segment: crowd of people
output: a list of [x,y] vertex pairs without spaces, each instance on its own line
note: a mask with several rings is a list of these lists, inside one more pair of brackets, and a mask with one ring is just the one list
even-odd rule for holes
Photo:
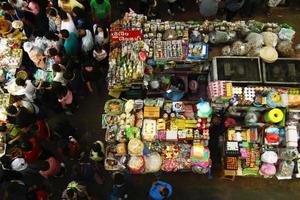
[[[109,0],[2,0],[0,6],[0,25],[11,24],[13,28],[6,32],[0,26],[0,38],[18,40],[24,52],[22,60],[21,68],[27,72],[27,78],[17,77],[10,81],[14,86],[13,101],[6,109],[7,121],[1,121],[0,130],[1,142],[6,144],[6,154],[0,158],[0,199],[7,200],[15,200],[52,199],[56,190],[51,180],[55,179],[64,178],[71,181],[61,193],[61,199],[94,199],[86,187],[86,183],[93,183],[100,186],[104,183],[103,171],[104,149],[104,143],[99,140],[92,144],[88,150],[79,144],[79,136],[75,129],[67,122],[63,121],[50,129],[46,121],[48,111],[63,112],[67,115],[72,115],[78,107],[78,98],[93,93],[97,85],[105,84],[105,79],[108,67],[109,39],[109,25],[111,21],[112,8]],[[204,18],[215,18],[222,5],[227,14],[226,18],[229,22],[243,9],[245,17],[250,17],[255,13],[259,0],[198,0],[200,14]],[[127,176],[122,173],[113,173],[113,185],[109,199],[130,199]],[[172,194],[172,185],[162,181],[155,181],[151,187],[148,195],[150,199],[157,200],[168,199]],[[160,1],[154,0],[140,0],[140,12],[152,17],[157,16],[156,9]],[[168,6],[168,14],[174,16],[177,11],[186,12],[185,1],[181,0],[167,0]],[[39,70],[45,74],[50,72],[50,81],[43,78],[38,79],[33,75]],[[271,1],[267,2],[270,8],[278,5],[278,1]],[[76,162],[71,166],[65,166],[69,160]],[[71,171],[67,171],[70,167]]]
[[[286,0],[196,0],[197,5],[198,3],[200,16],[203,19],[213,19],[220,16],[224,14],[226,15],[226,21],[231,21],[238,13],[244,18],[249,18],[253,17],[259,7],[263,6],[267,15],[271,15],[271,9],[278,6],[280,4],[288,5],[290,1]],[[139,0],[140,4],[140,8],[139,12],[144,14],[151,18],[155,18],[158,14],[157,10],[159,3],[166,2],[168,5],[168,9],[167,11],[170,16],[175,16],[176,10],[177,5],[178,10],[182,12],[186,12],[186,4],[191,2],[180,0],[167,0],[163,1],[153,0]]]
[[[45,0],[7,0],[0,3],[1,39],[13,41],[23,49],[22,62],[20,68],[26,72],[26,77],[16,77],[3,84],[12,97],[12,103],[6,107],[6,120],[1,122],[0,131],[1,143],[5,144],[5,154],[1,155],[0,164],[0,199],[6,200],[37,199],[57,199],[57,190],[52,180],[63,178],[71,181],[62,192],[61,199],[93,199],[86,188],[86,183],[95,183],[100,187],[103,183],[103,171],[104,145],[101,141],[97,141],[88,149],[83,148],[79,142],[79,135],[68,121],[61,121],[54,127],[48,127],[47,118],[50,110],[58,113],[63,112],[67,115],[72,115],[78,106],[77,99],[82,96],[86,96],[93,92],[105,77],[108,66],[108,49],[109,35],[108,30],[111,18],[111,6],[109,0],[94,0],[88,1],[66,0],[51,1]],[[66,166],[68,162],[73,160],[76,164],[72,166]],[[39,71],[43,74],[39,79],[34,75]],[[13,27],[8,31],[4,30],[7,25]],[[50,81],[44,77],[50,73]]]

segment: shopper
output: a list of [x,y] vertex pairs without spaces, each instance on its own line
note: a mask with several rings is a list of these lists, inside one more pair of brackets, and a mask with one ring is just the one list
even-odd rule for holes
[[152,185],[149,192],[149,196],[151,200],[164,200],[169,199],[173,192],[172,187],[169,183],[168,183],[161,181],[157,181],[152,184]]
[[271,14],[272,7],[273,8],[277,7],[282,1],[283,0],[267,0],[265,1],[266,7],[266,13],[269,17]]
[[109,0],[91,0],[90,3],[91,8],[93,17],[96,24],[101,25],[106,28],[108,28],[110,23],[111,15],[111,5]]
[[83,75],[84,82],[86,83],[87,88],[90,93],[93,93],[94,89],[93,88],[93,83],[97,82],[100,78],[101,76],[101,72],[99,68],[100,67],[96,67],[91,63],[86,63],[83,67],[82,75]]
[[260,0],[246,0],[242,9],[242,17],[251,18],[255,15],[257,9],[260,3]]
[[90,200],[92,199],[88,193],[85,186],[78,183],[74,181],[70,182],[65,190],[62,195],[61,199],[66,200],[70,200],[85,199]]
[[34,101],[36,97],[36,92],[37,88],[32,84],[31,80],[26,80],[26,81],[20,78],[17,78],[16,81],[16,85],[22,87],[14,94],[17,95],[24,95],[28,101],[33,102],[35,102]]
[[47,160],[43,161],[42,160],[41,167],[39,172],[44,178],[55,177],[53,176],[63,175],[61,174],[62,172],[61,164],[58,160],[51,156]]
[[245,0],[226,0],[225,4],[226,14],[226,21],[231,21],[239,12],[243,6],[245,2]]
[[63,75],[66,70],[66,69],[63,65],[57,64],[53,64],[52,67],[52,80],[58,82],[59,82],[63,85],[65,86],[67,81],[63,78]]
[[72,114],[73,106],[73,97],[72,92],[67,88],[68,87],[62,86],[58,89],[57,93],[58,99],[58,103],[59,101],[62,107],[66,112],[64,112],[68,115],[70,115]]
[[221,0],[198,0],[199,9],[200,15],[204,18],[215,18],[216,14],[217,15],[219,5],[218,7],[218,5]]
[[102,67],[106,67],[107,66],[102,66],[100,65],[104,65],[103,64],[102,60],[103,62],[107,57],[107,53],[103,48],[101,45],[95,45],[94,48],[93,53],[93,57],[100,63],[98,64]]
[[129,199],[129,194],[128,196],[129,190],[128,185],[126,181],[125,175],[123,173],[117,172],[113,174],[113,184],[112,191],[110,193],[109,200],[122,200]]
[[109,34],[107,29],[100,26],[96,24],[94,24],[93,27],[93,29],[95,37],[95,44],[101,45],[105,45],[108,44],[109,40]]
[[145,15],[147,15],[148,9],[149,9],[148,4],[148,0],[139,0],[139,13]]
[[94,142],[91,148],[90,155],[90,159],[94,161],[99,162],[103,161],[104,159],[105,152],[104,151],[104,143],[102,141],[98,140],[99,141]]
[[78,39],[76,35],[76,33],[72,32],[67,31],[69,30],[63,29],[60,32],[59,37],[63,39],[64,39],[64,50],[67,55],[71,57],[76,57],[78,54],[79,43]]
[[91,30],[91,20],[89,19],[89,15],[85,12],[86,11],[78,7],[74,7],[72,11],[72,16],[74,20],[74,22],[77,28],[79,28],[79,27]]
[[46,11],[47,15],[47,16],[49,20],[49,27],[50,31],[54,32],[59,31],[60,31],[61,27],[61,19],[56,8],[52,7],[49,8],[48,7]]
[[92,55],[91,54],[91,53],[93,49],[94,43],[94,39],[92,34],[90,30],[85,28],[86,27],[81,27],[77,30],[79,31],[79,36],[81,39],[81,52],[86,56]]
[[20,146],[21,146],[22,151],[24,158],[27,163],[32,163],[38,160],[39,157],[42,153],[42,149],[41,145],[38,141],[34,135],[27,140],[23,140]]
[[175,16],[174,9],[176,8],[173,8],[177,5],[178,5],[178,9],[183,12],[185,12],[185,9],[183,5],[182,0],[167,0],[169,8],[168,10],[168,14],[172,16]]
[[60,19],[61,17],[61,22],[60,29],[63,30],[65,29],[66,30],[70,33],[72,32],[76,34],[77,35],[78,33],[76,27],[72,18],[70,14],[65,12],[61,10],[59,12]]
[[78,8],[84,9],[84,6],[76,0],[58,0],[58,6],[64,11],[68,13],[71,13],[72,11],[75,7],[80,7]]

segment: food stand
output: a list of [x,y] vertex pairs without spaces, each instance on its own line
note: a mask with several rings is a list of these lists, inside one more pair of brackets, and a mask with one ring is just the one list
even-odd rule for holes
[[[112,115],[108,112],[102,117],[103,127],[107,129],[106,140],[108,144],[105,164],[107,170],[122,170],[127,168],[133,173],[155,172],[159,170],[168,171],[179,171],[189,169],[206,174],[211,164],[207,144],[209,137],[210,116],[202,117],[195,114],[203,109],[201,105],[197,112],[192,108],[201,103],[200,98],[209,99],[213,113],[219,113],[226,118],[225,123],[226,129],[223,152],[224,175],[239,176],[255,176],[262,175],[268,177],[276,175],[280,180],[291,176],[286,176],[297,160],[298,153],[299,111],[299,60],[292,59],[294,52],[292,42],[295,31],[288,24],[263,23],[252,20],[248,21],[226,22],[227,21],[181,22],[154,20],[147,21],[145,16],[132,13],[127,13],[124,18],[112,24],[111,29],[114,33],[115,40],[111,44],[110,64],[108,75],[108,87],[111,96],[116,98],[123,97],[132,98],[141,100],[125,100],[115,99],[117,112]],[[168,91],[173,89],[172,76],[182,79],[183,85],[180,91],[182,95],[176,101],[168,95]],[[170,112],[166,109],[168,104],[183,104],[184,110],[178,111],[173,105]],[[130,113],[126,112],[126,105],[130,101],[134,106]],[[194,118],[187,118],[185,109],[194,114]],[[155,170],[149,169],[149,160],[155,163]],[[134,145],[139,149],[137,153],[129,149]],[[136,91],[138,95],[128,95],[129,91]],[[284,74],[288,76],[280,79],[275,77]],[[205,163],[196,162],[205,158]],[[132,29],[136,33],[131,35]],[[117,37],[119,32],[122,37]]]

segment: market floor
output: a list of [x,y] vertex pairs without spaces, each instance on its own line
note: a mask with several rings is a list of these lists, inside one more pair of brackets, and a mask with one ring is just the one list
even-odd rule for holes
[[[207,177],[190,173],[182,173],[164,174],[159,178],[172,184],[174,188],[174,193],[171,199],[178,200],[237,200],[258,199],[271,200],[300,199],[300,180],[277,181],[276,179],[250,178],[236,178],[234,182],[221,179],[219,175],[221,171],[214,171],[212,180]],[[107,94],[106,85],[98,83],[98,88],[94,93],[79,101],[80,106],[73,116],[57,115],[49,120],[50,126],[54,124],[58,121],[66,118],[70,120],[81,136],[81,142],[88,148],[96,139],[104,140],[104,130],[101,129],[101,115],[103,111],[104,103],[108,98]],[[290,8],[277,8],[273,11],[273,15],[267,18],[263,14],[262,8],[258,10],[258,15],[255,19],[263,21],[271,21],[289,24],[295,28],[297,32],[300,32],[300,10],[299,1],[292,1]],[[129,199],[132,200],[147,200],[147,194],[152,182],[156,180],[155,175],[132,175],[131,182],[132,194]],[[188,11],[185,13],[178,13],[173,20],[194,20],[199,18],[198,9],[194,0],[186,0],[186,7]],[[111,186],[111,181],[107,173],[104,187],[100,187],[93,185],[89,186],[89,189],[94,196],[101,200],[107,200],[109,191]],[[59,196],[66,186],[69,180],[66,177],[54,180],[56,187],[55,195],[53,199],[59,199]],[[170,20],[171,18],[165,14],[167,12],[161,12],[163,20]],[[296,43],[300,43],[300,33],[295,38]],[[114,11],[118,11],[114,3],[112,0]],[[163,6],[160,11],[164,10],[166,6]],[[72,165],[71,160],[68,165]],[[133,8],[136,6],[131,3]]]

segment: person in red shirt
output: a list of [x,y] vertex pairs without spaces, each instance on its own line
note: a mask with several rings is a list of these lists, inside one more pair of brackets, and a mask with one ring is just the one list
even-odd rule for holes
[[23,151],[23,155],[26,162],[31,163],[37,161],[37,160],[41,154],[42,153],[42,149],[41,145],[36,138],[36,137],[32,136],[34,137],[29,138],[29,140],[27,141],[23,141],[23,144],[22,142],[21,147]]
[[49,157],[46,161],[43,161],[42,167],[40,171],[39,170],[40,175],[41,175],[46,178],[58,175],[61,171],[61,167],[60,162],[53,157]]

